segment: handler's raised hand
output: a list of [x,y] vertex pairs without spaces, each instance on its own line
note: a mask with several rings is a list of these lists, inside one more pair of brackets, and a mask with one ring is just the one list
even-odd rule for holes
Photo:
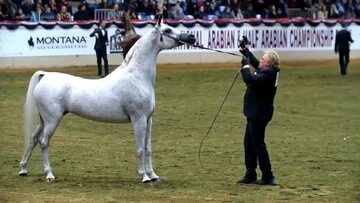
[[245,49],[247,47],[245,46],[249,44],[248,38],[246,36],[242,36],[242,39],[240,41],[240,47],[241,49]]

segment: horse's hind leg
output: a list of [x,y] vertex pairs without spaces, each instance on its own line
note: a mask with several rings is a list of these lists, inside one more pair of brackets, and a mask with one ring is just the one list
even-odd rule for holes
[[138,158],[139,158],[138,172],[143,178],[142,182],[145,183],[150,181],[151,180],[148,176],[145,170],[144,164],[145,154],[145,138],[146,134],[147,122],[145,117],[143,117],[139,119],[131,119],[133,122],[134,130],[136,141]]
[[39,135],[43,133],[44,126],[42,121],[41,123],[33,134],[27,141],[26,147],[21,161],[20,163],[20,167],[21,169],[19,173],[20,176],[24,176],[28,175],[27,166],[29,162],[33,149],[34,149],[38,142]]
[[61,119],[61,118],[57,119],[52,119],[51,121],[45,122],[44,130],[43,134],[40,135],[39,140],[40,145],[43,157],[44,172],[46,176],[47,181],[53,181],[55,178],[52,172],[50,165],[48,149],[49,145],[49,141],[53,135]]
[[156,175],[153,170],[152,163],[152,147],[151,143],[152,125],[152,116],[148,119],[147,124],[146,134],[145,157],[145,169],[148,176],[150,177],[151,181],[158,181],[160,180],[159,176]]

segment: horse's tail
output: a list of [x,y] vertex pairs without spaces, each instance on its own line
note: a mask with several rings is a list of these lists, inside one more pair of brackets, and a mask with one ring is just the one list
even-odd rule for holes
[[34,91],[35,87],[38,83],[45,72],[41,71],[36,71],[33,75],[30,80],[27,92],[27,94],[24,106],[24,128],[25,148],[31,135],[35,124],[36,117],[39,113],[38,109],[35,102],[34,95]]

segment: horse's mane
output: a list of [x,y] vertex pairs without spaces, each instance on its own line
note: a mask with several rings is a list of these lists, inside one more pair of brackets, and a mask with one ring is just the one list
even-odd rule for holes
[[139,45],[141,42],[142,41],[141,38],[140,39],[135,42],[135,43],[130,49],[127,53],[125,58],[122,64],[125,66],[123,67],[126,67],[131,59],[134,53],[134,49],[135,51],[139,46]]
[[151,31],[151,32],[147,34],[140,38],[135,43],[130,49],[127,53],[125,58],[121,66],[126,68],[134,54],[135,50],[136,50],[140,47],[142,46],[143,42],[143,40],[147,40],[147,36],[152,33],[157,31]]
[[135,43],[130,49],[127,53],[125,58],[124,59],[121,65],[114,70],[113,72],[117,71],[121,71],[120,70],[125,68],[128,67],[129,63],[130,62],[132,57],[133,57],[134,51],[139,47],[142,40],[140,39],[135,42]]

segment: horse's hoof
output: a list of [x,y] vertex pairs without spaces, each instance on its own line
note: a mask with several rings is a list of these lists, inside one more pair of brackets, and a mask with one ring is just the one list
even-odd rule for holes
[[161,182],[160,178],[153,178],[155,179],[151,179],[151,183],[160,183]]
[[150,184],[151,182],[150,178],[149,180],[145,180],[141,182],[145,184]]
[[28,173],[19,173],[19,176],[23,176],[23,177],[28,175]]
[[52,174],[48,175],[47,174],[46,181],[48,182],[52,182],[56,179],[55,178]]
[[46,178],[46,182],[48,182],[49,183],[54,181],[56,179],[54,178]]
[[25,170],[21,170],[19,173],[19,176],[27,176],[28,174],[29,173]]
[[147,175],[144,175],[143,178],[142,182],[144,183],[148,183],[152,181],[151,180]]

